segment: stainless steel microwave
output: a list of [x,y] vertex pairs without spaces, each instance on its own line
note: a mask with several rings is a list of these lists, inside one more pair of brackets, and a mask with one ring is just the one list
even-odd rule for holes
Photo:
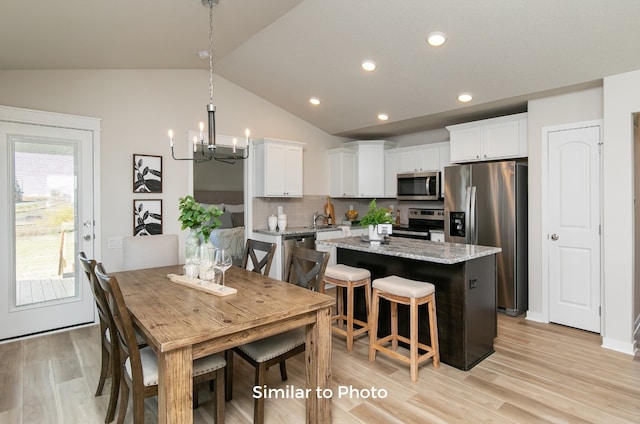
[[397,200],[438,200],[442,198],[440,191],[441,186],[440,181],[441,176],[440,172],[435,171],[431,172],[407,173],[397,174]]

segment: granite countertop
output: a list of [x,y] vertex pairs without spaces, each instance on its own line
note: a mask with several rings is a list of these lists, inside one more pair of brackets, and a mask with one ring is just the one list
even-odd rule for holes
[[312,227],[288,227],[283,231],[272,231],[268,229],[254,229],[253,231],[257,233],[265,234],[275,236],[291,235],[312,233],[330,231],[341,231],[340,226],[334,225],[330,226],[319,226],[314,228]]
[[395,237],[391,237],[389,244],[372,245],[368,242],[363,241],[361,237],[350,237],[346,238],[316,241],[317,245],[329,246],[389,256],[394,256],[422,261],[446,264],[453,264],[463,262],[477,258],[494,254],[501,252],[501,248],[495,247],[442,242]]

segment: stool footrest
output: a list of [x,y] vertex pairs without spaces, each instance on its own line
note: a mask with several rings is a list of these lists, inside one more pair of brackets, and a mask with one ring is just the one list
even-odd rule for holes
[[[354,329],[352,333],[353,337],[357,336],[361,334],[369,331],[369,327],[367,326],[363,326],[363,327],[358,329]],[[347,330],[332,326],[332,331],[336,333],[344,336],[348,336]],[[360,326],[362,324],[356,323]]]
[[[410,340],[402,336],[395,337],[391,335],[386,336],[386,337],[379,339],[375,345],[373,346],[375,350],[385,353],[406,363],[411,363],[410,357],[401,354],[396,351],[385,346],[382,344],[394,342],[394,340],[401,341],[409,344]],[[421,355],[418,355],[417,362],[419,364],[435,356],[435,351],[429,346],[422,343],[418,343],[418,348],[424,351],[425,353]]]

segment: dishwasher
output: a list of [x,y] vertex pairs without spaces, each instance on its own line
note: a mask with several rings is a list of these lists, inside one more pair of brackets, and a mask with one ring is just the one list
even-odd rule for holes
[[[292,247],[297,246],[315,250],[315,232],[306,233],[288,234],[282,236],[282,244],[281,248],[282,256],[282,280],[288,280],[288,275],[290,263],[290,258]],[[303,271],[309,271],[314,265],[310,264],[309,268]]]

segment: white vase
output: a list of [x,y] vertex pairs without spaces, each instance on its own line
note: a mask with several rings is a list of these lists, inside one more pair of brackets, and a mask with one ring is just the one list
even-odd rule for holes
[[368,228],[369,236],[369,240],[372,241],[379,241],[383,239],[383,235],[378,234],[378,226],[376,225],[369,225]]

